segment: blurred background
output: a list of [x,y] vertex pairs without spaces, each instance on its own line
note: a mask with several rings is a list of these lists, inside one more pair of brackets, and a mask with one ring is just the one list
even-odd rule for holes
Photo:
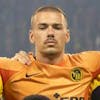
[[54,5],[59,7],[63,9],[66,13],[68,17],[68,21],[71,34],[71,39],[70,43],[66,46],[66,52],[73,53],[89,50],[100,50],[100,0],[0,0],[0,56],[5,56],[9,57],[14,56],[14,54],[20,50],[30,51],[35,47],[31,45],[28,38],[28,33],[30,26],[30,18],[32,14],[36,9],[37,8],[43,5]]

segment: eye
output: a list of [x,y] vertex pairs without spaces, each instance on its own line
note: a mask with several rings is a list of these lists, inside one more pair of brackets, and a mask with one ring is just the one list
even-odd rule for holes
[[61,30],[63,28],[62,24],[53,24],[52,27],[57,30]]
[[46,24],[39,24],[38,28],[42,30],[44,30],[48,28],[48,25]]

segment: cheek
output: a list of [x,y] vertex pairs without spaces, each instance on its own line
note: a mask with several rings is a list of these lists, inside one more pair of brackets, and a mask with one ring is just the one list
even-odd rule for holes
[[58,39],[58,46],[60,49],[64,48],[64,47],[66,43],[65,37],[61,35]]
[[44,39],[45,40],[43,35],[39,35],[37,34],[35,38],[35,42],[37,46],[38,45],[40,46],[44,43]]
[[61,35],[63,34],[59,35],[58,39],[60,42],[61,43],[66,43],[66,35],[65,34]]

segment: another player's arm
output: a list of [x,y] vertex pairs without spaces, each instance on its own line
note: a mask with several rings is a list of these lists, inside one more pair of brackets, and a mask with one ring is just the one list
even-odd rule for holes
[[0,100],[3,100],[3,95],[2,97],[3,91],[3,84],[1,76],[0,77]]
[[92,92],[96,87],[100,86],[100,73],[93,81],[91,84],[91,86]]

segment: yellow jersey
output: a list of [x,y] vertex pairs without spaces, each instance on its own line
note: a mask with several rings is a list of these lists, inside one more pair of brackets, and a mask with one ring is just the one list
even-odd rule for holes
[[2,99],[3,87],[2,79],[0,75],[0,100]]
[[100,86],[100,73],[93,81],[91,84],[92,92],[96,87]]

